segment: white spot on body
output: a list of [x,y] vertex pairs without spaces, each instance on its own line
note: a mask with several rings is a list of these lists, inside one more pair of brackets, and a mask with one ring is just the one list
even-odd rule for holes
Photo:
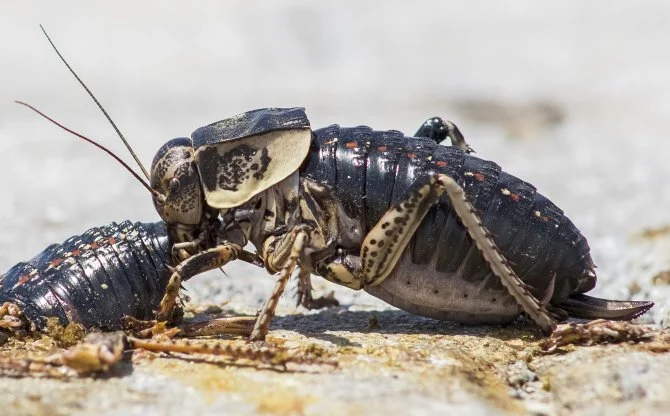
[[534,210],[534,215],[538,217],[541,217],[541,212],[537,210],[535,212]]
[[502,188],[501,191],[503,195],[509,195],[512,193],[506,188]]
[[104,284],[101,284],[101,288],[104,290],[108,289],[109,287],[106,283],[102,283]]

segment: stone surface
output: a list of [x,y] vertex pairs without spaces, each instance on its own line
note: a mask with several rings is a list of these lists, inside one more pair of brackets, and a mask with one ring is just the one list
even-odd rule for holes
[[[219,358],[156,355],[139,351],[102,379],[74,379],[68,382],[30,379],[0,379],[0,383],[10,414],[140,414],[152,413],[231,414],[385,414],[401,410],[407,414],[425,414],[467,412],[475,415],[502,414],[647,414],[670,411],[670,401],[665,393],[669,387],[670,355],[653,352],[648,343],[583,347],[567,346],[552,354],[545,353],[539,345],[541,340],[522,320],[508,328],[470,327],[413,316],[401,311],[353,311],[340,308],[321,312],[312,316],[292,315],[278,318],[268,342],[295,351],[308,351],[325,362],[337,362],[337,367],[327,364],[288,364],[288,371],[278,371],[241,362],[231,364]],[[17,344],[8,344],[0,352],[0,358],[19,354]],[[27,343],[21,349],[34,349],[35,343]],[[666,349],[670,333],[663,333]]]
[[[120,2],[106,3],[70,2],[69,7],[50,2],[23,2],[4,7],[0,20],[3,71],[0,80],[0,129],[5,177],[0,215],[0,271],[37,253],[47,245],[94,226],[121,219],[156,221],[148,194],[107,157],[12,103],[15,98],[28,101],[70,126],[103,141],[121,155],[126,153],[105,121],[51,51],[36,25],[43,23],[66,56],[110,112],[145,163],[166,139],[188,135],[197,127],[256,107],[305,106],[313,126],[362,124],[412,133],[424,119],[437,113],[455,121],[482,158],[494,160],[506,170],[534,184],[564,210],[589,239],[600,277],[595,296],[655,300],[658,306],[642,321],[668,326],[670,285],[660,275],[670,269],[670,195],[664,181],[670,174],[667,116],[670,109],[670,56],[663,42],[669,35],[670,5],[664,2],[523,1],[511,3],[469,2],[467,6],[448,2],[353,1],[293,2],[201,2],[197,5]],[[3,414],[356,414],[468,412],[472,414],[657,414],[668,410],[668,356],[634,345],[578,347],[557,355],[538,355],[536,341],[524,323],[505,328],[467,327],[410,316],[363,294],[317,282],[318,292],[334,291],[346,307],[318,313],[295,310],[291,296],[285,295],[272,334],[274,341],[304,347],[317,343],[341,364],[337,369],[319,367],[285,373],[137,354],[111,378],[72,381],[0,379]],[[225,269],[230,278],[214,272],[186,284],[194,303],[226,303],[228,309],[253,314],[270,291],[274,280],[253,268],[233,264]]]

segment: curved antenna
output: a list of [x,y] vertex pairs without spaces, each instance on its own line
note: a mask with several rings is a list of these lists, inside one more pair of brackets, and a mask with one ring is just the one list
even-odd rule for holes
[[109,115],[86,85],[75,72],[68,63],[56,47],[42,25],[40,23],[40,28],[56,53],[68,69],[89,95],[110,123],[129,151],[139,166],[147,180],[150,180],[149,176],[146,170],[123,135]]
[[24,102],[16,100],[15,103],[22,105],[32,110],[44,118],[66,131],[90,143],[106,152],[130,172],[156,199],[159,203],[165,203],[167,197],[155,190],[134,171],[121,159],[111,151],[93,140],[88,138],[77,132],[61,124],[34,107]]

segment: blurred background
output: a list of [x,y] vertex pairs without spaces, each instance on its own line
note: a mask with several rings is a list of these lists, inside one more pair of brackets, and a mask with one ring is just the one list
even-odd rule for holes
[[[664,321],[668,284],[658,274],[670,268],[670,171],[667,121],[670,110],[670,48],[670,3],[659,1],[468,1],[389,1],[202,1],[190,5],[174,1],[118,1],[5,2],[0,19],[0,139],[4,172],[0,241],[0,271],[31,257],[47,246],[93,226],[121,220],[157,221],[148,193],[110,158],[12,102],[16,99],[26,100],[68,126],[97,139],[131,161],[109,124],[49,47],[37,24],[43,24],[67,59],[107,109],[148,167],[155,151],[169,138],[189,135],[195,128],[244,111],[269,106],[305,106],[313,126],[366,124],[376,129],[397,129],[410,134],[429,116],[442,115],[456,122],[481,157],[495,161],[507,171],[532,183],[565,211],[589,239],[600,276],[597,296],[651,298],[660,302],[653,317]],[[259,271],[236,265],[227,267],[230,279],[216,272],[187,285],[196,301],[229,301],[255,310],[269,292],[272,280]],[[337,296],[355,305],[379,305],[369,296],[342,290]],[[288,298],[284,311],[293,312]],[[322,282],[318,290],[331,290]]]

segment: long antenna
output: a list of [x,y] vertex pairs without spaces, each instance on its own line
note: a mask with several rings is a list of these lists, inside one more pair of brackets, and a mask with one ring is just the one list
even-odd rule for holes
[[121,139],[139,166],[147,180],[150,180],[148,173],[123,135],[109,115],[86,85],[75,72],[68,63],[59,51],[51,39],[42,25],[40,23],[40,28],[56,53],[68,69],[89,95],[113,127],[118,135]]
[[87,137],[61,124],[29,104],[17,100],[15,103],[25,106],[59,127],[68,132],[94,145],[107,153],[128,170],[159,202],[164,203],[166,199],[165,195],[162,194],[155,190],[134,171],[121,159],[111,151],[102,145]]

